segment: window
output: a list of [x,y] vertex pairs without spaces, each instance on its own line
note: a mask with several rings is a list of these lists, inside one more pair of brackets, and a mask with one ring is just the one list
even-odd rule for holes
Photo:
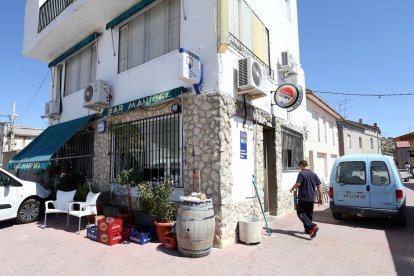
[[70,167],[72,172],[77,172],[89,180],[93,178],[93,160],[94,152],[93,148],[94,142],[94,131],[86,129],[77,133],[63,146],[52,156],[51,161],[55,164],[60,165],[68,163]]
[[269,65],[269,32],[265,26],[244,0],[229,0],[228,4],[229,16],[229,32],[262,61],[267,65]]
[[372,183],[378,185],[386,185],[390,184],[390,177],[386,163],[382,161],[373,161],[370,166],[371,168],[371,173]]
[[359,148],[362,148],[362,137],[359,137]]
[[144,181],[159,181],[166,178],[173,180],[175,187],[182,187],[180,180],[180,162],[181,158],[180,135],[180,118],[178,113],[172,114],[114,125],[111,131],[111,182],[123,169],[135,169],[140,179]]
[[137,66],[155,58],[179,48],[180,32],[180,0],[172,0],[170,1],[163,1],[154,7],[141,14],[137,17],[121,27],[119,33],[119,48],[118,73],[122,72]]
[[[95,43],[88,47],[87,47],[65,61],[65,81],[64,96],[67,96],[84,88],[90,83],[96,80],[96,68],[97,62],[96,45]],[[58,66],[58,74],[62,74],[62,70],[61,66]]]
[[303,138],[301,134],[288,128],[282,127],[282,165],[284,170],[297,168],[299,161],[303,159]]
[[373,138],[370,138],[370,141],[371,149],[374,149],[374,143]]
[[319,121],[318,116],[316,112],[311,112],[312,116],[312,135],[315,140],[316,141],[320,142],[320,134]]
[[351,148],[351,138],[350,134],[347,134],[347,144],[348,148]]
[[354,161],[350,162],[342,162],[338,165],[336,173],[336,179],[337,183],[354,184],[365,184],[366,182],[366,177],[365,162],[361,161]]

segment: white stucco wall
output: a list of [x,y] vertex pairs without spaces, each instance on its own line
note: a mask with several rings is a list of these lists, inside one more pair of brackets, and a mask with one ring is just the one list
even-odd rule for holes
[[307,138],[305,145],[305,159],[307,159],[311,169],[322,179],[326,182],[328,182],[330,175],[330,171],[334,161],[339,155],[338,128],[337,127],[336,118],[320,106],[316,104],[312,101],[308,99],[307,104],[306,120]]

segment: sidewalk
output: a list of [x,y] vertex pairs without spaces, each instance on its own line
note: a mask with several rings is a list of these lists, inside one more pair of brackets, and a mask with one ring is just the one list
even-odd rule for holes
[[[201,258],[187,258],[178,256],[178,252],[165,249],[159,242],[142,245],[132,243],[109,246],[85,239],[86,231],[82,230],[80,235],[75,234],[77,226],[73,224],[67,232],[64,217],[57,223],[51,219],[48,227],[44,230],[40,228],[41,222],[32,224],[20,225],[9,222],[0,222],[0,238],[1,242],[0,259],[0,275],[90,275],[94,274],[105,275],[131,274],[136,275],[236,275],[373,275],[397,275],[388,241],[389,237],[383,233],[396,230],[391,226],[374,225],[379,231],[370,226],[363,228],[355,227],[354,222],[337,222],[332,219],[326,202],[324,206],[315,206],[315,222],[321,227],[316,238],[312,239],[302,232],[303,227],[294,211],[282,217],[272,218],[270,223],[271,233],[269,237],[264,227],[261,244],[254,245],[236,244],[224,249],[213,248],[209,255]],[[412,232],[407,236],[397,233],[398,237],[410,237]],[[414,257],[411,262],[414,266]],[[398,275],[410,275],[402,273]]]

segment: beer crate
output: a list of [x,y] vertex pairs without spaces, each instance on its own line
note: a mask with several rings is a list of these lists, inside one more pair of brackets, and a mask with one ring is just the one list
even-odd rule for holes
[[87,238],[89,238],[89,239],[94,241],[98,241],[98,230],[96,225],[92,225],[87,227]]
[[131,228],[129,234],[129,238],[130,242],[132,242],[137,243],[142,245],[151,241],[151,234],[150,232],[138,231],[137,229],[133,228]]
[[107,233],[109,232],[99,232],[98,237],[98,241],[101,243],[105,244],[110,245],[110,246],[115,244],[122,243],[123,239],[122,238],[121,232]]
[[122,220],[117,218],[111,217],[106,217],[108,218],[100,219],[98,222],[98,232],[101,233],[120,233],[122,230]]

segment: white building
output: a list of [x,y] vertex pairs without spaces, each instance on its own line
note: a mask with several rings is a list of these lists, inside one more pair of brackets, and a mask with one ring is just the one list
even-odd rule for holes
[[380,129],[376,123],[372,125],[364,124],[361,118],[358,122],[344,119],[339,121],[338,122],[338,126],[340,145],[339,151],[340,155],[355,154],[377,154],[381,153],[380,143],[381,137],[381,133]]
[[337,122],[343,117],[310,90],[306,88],[307,106],[307,119],[306,126],[307,138],[305,144],[305,159],[308,160],[310,168],[317,173],[321,180],[328,184],[330,177],[330,171],[334,161],[339,155],[339,146]]
[[105,188],[121,170],[131,168],[137,169],[145,181],[169,177],[174,180],[176,196],[189,193],[192,189],[199,189],[213,199],[216,221],[215,246],[224,246],[235,242],[237,223],[240,218],[252,215],[261,216],[258,201],[254,198],[253,177],[259,188],[265,210],[272,214],[282,214],[293,209],[292,198],[288,190],[297,178],[297,163],[303,156],[303,128],[306,111],[306,100],[300,90],[293,94],[281,94],[280,105],[287,100],[286,109],[273,104],[273,95],[279,84],[287,82],[305,88],[302,69],[300,65],[296,0],[170,0],[130,0],[118,1],[104,0],[49,1],[27,0],[23,51],[26,56],[48,63],[52,73],[50,101],[46,106],[46,114],[50,119],[51,126],[45,131],[43,140],[57,133],[61,134],[60,142],[50,146],[47,152],[33,152],[29,149],[9,164],[16,169],[41,168],[68,157],[73,166]]
[[5,123],[0,123],[0,167],[5,167],[8,162],[14,155],[25,147],[35,139],[43,130],[39,128],[34,128],[22,126],[15,126],[14,129],[13,139],[9,138],[11,137],[9,124]]

